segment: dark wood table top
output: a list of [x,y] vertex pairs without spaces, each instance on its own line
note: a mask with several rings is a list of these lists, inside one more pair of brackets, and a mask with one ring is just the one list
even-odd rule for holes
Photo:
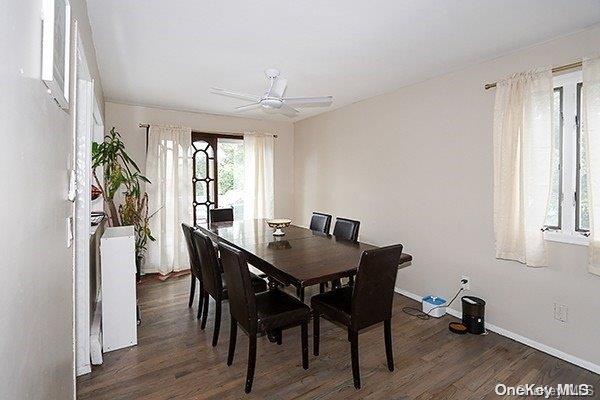
[[[273,229],[268,226],[263,219],[229,222],[219,222],[197,227],[217,242],[222,241],[234,246],[245,252],[249,262],[255,267],[285,284],[289,284],[299,287],[309,286],[339,278],[355,275],[362,252],[377,247],[371,245],[338,240],[333,236],[312,231],[308,229],[292,225],[284,229],[285,236],[273,237]],[[413,260],[411,255],[403,253],[400,260],[399,265]]]

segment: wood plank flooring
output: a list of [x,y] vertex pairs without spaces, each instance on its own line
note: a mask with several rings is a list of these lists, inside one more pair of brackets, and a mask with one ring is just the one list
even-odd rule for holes
[[[244,394],[248,341],[246,335],[239,331],[235,360],[231,368],[226,365],[229,331],[228,304],[224,303],[219,343],[216,348],[211,347],[214,307],[211,301],[206,331],[202,331],[196,317],[197,298],[192,309],[188,309],[189,276],[180,276],[162,282],[154,277],[146,277],[137,289],[143,322],[139,328],[137,346],[104,354],[104,364],[93,368],[93,373],[77,378],[77,399],[88,399],[341,399],[495,399],[494,387],[498,382],[509,385],[530,384],[555,385],[559,383],[584,383],[594,385],[596,392],[600,392],[600,376],[501,336],[491,333],[485,336],[455,335],[448,331],[447,325],[456,318],[448,316],[441,319],[422,320],[403,314],[401,308],[407,305],[419,306],[416,302],[400,295],[395,295],[392,327],[395,367],[394,373],[387,371],[382,326],[376,326],[359,335],[362,389],[354,390],[350,361],[350,349],[345,330],[321,319],[321,356],[312,356],[312,327],[310,342],[310,365],[308,371],[301,368],[300,327],[285,331],[281,347],[259,337],[256,371],[252,394]],[[307,288],[307,300],[311,293]]]

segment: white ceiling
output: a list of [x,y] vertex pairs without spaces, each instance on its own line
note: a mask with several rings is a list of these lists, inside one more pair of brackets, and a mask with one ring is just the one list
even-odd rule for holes
[[[278,67],[288,82],[286,95],[295,97],[334,95],[333,107],[324,109],[307,108],[302,110],[299,119],[393,90],[434,76],[590,26],[600,21],[600,0],[336,0],[257,0],[87,0],[105,96],[110,101],[230,115],[234,107],[248,103],[243,100],[231,99],[208,93],[209,87],[214,86],[260,95],[266,88],[264,68]],[[261,118],[284,119],[288,117],[263,113],[259,110],[245,115]]]

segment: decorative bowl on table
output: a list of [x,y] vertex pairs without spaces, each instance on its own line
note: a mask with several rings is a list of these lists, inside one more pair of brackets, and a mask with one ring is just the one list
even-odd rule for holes
[[286,234],[282,230],[282,228],[284,228],[288,227],[291,223],[291,219],[273,219],[265,221],[269,227],[276,229],[273,233],[274,236],[282,236]]

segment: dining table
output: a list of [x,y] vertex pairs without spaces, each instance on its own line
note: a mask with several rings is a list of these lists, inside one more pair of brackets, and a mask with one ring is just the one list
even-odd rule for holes
[[[369,244],[338,239],[332,235],[314,231],[300,226],[290,225],[283,229],[285,236],[273,236],[273,229],[267,225],[266,219],[255,219],[199,224],[195,226],[216,242],[223,242],[235,247],[242,251],[251,265],[279,284],[294,286],[298,289],[356,275],[361,256],[363,251],[378,248]],[[410,254],[402,253],[399,262],[399,267],[413,261]]]

